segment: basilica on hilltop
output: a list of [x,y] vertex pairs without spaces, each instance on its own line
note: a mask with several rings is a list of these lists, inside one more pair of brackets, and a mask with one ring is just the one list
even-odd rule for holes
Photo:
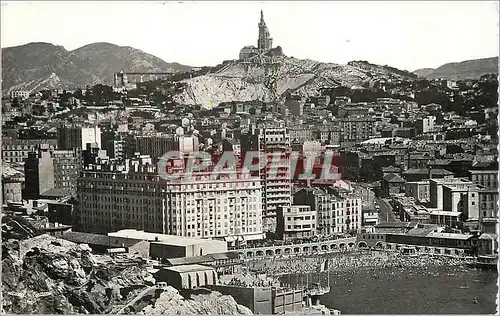
[[273,39],[270,37],[270,33],[265,23],[264,18],[263,11],[261,11],[260,21],[258,25],[259,29],[259,34],[258,38],[257,47],[253,46],[246,46],[241,49],[239,56],[239,60],[245,60],[256,56],[260,56],[264,55],[268,57],[279,56],[284,55],[280,46],[273,48],[272,45]]

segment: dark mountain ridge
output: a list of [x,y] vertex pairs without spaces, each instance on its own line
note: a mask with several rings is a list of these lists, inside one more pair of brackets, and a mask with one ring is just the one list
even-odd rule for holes
[[489,58],[485,58],[448,63],[441,66],[435,69],[429,68],[418,69],[413,72],[419,76],[431,79],[444,78],[456,80],[459,79],[478,79],[482,76],[488,74],[498,74],[498,57],[493,57]]
[[31,90],[49,87],[73,88],[77,86],[90,85],[99,83],[106,84],[113,84],[114,73],[121,70],[139,72],[189,71],[192,67],[174,63],[168,63],[159,58],[129,46],[120,46],[103,42],[89,44],[69,52],[62,46],[41,42],[35,42],[18,46],[2,48],[2,88],[5,93],[13,89],[22,89]]

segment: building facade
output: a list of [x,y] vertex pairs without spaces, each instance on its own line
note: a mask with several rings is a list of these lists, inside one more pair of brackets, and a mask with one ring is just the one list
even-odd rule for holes
[[138,152],[143,155],[149,155],[153,161],[157,161],[163,155],[170,151],[179,151],[185,153],[190,153],[198,150],[198,138],[195,136],[188,136],[168,134],[156,134],[152,135],[139,135],[134,137],[135,141],[133,145],[135,145],[133,149],[126,149],[127,152]]
[[341,119],[340,123],[341,135],[341,142],[362,142],[369,139],[375,135],[375,119],[371,117],[367,116],[358,116],[354,117],[349,117]]
[[102,148],[101,139],[101,131],[100,127],[96,126],[91,127],[77,126],[73,126],[69,127],[62,127],[58,129],[58,149],[71,150],[75,148],[79,148],[83,150],[87,148],[88,143],[92,144],[96,143],[99,148]]
[[290,159],[291,149],[290,134],[287,128],[283,127],[275,127],[271,128],[265,127],[258,129],[254,127],[252,130],[242,135],[241,141],[242,151],[242,156],[245,157],[247,152],[252,151],[256,151],[260,152],[259,161],[273,162],[280,161],[274,165],[280,165],[276,168],[271,168],[268,164],[255,174],[260,178],[262,190],[263,216],[264,231],[276,232],[276,212],[279,207],[286,207],[292,204],[291,192],[292,184],[291,163]]
[[317,214],[317,233],[323,235],[329,235],[354,231],[360,228],[363,224],[362,199],[357,195],[350,192],[344,192],[342,189],[326,187],[322,188],[316,187],[307,187],[297,191],[294,195],[294,203],[297,204],[310,206],[311,210]]
[[91,231],[107,232],[122,229],[137,229],[146,231],[180,236],[205,238],[250,235],[258,235],[262,233],[262,202],[261,185],[258,178],[240,176],[231,178],[223,176],[215,180],[205,173],[196,174],[190,179],[181,179],[174,181],[161,179],[152,165],[139,163],[134,165],[130,160],[128,165],[90,166],[84,169],[78,181],[78,193],[80,221],[84,231]]
[[76,195],[77,183],[77,179],[79,175],[80,171],[82,167],[82,151],[78,148],[70,150],[52,150],[51,155],[53,159],[54,179],[54,186],[55,188],[64,190],[66,194],[72,195]]
[[26,199],[37,199],[42,194],[55,187],[54,172],[54,162],[49,151],[40,151],[36,152],[30,152],[24,165],[25,175],[25,195]]
[[57,145],[57,139],[14,139],[10,138],[2,137],[2,161],[5,163],[21,163],[25,161],[28,157],[29,152],[32,152],[36,150],[41,146],[43,147],[46,146],[55,148]]
[[292,205],[290,206],[277,208],[277,224],[276,235],[279,239],[286,240],[316,236],[317,224],[317,213],[312,210],[310,206],[302,205]]
[[10,96],[13,100],[15,98],[24,100],[29,98],[29,91],[25,90],[13,90],[15,91],[11,91]]

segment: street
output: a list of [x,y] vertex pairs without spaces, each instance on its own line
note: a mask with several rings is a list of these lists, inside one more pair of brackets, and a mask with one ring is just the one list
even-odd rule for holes
[[382,199],[376,199],[376,203],[379,207],[379,221],[380,223],[391,222],[399,222],[400,220],[396,218],[392,210],[392,206],[386,201]]

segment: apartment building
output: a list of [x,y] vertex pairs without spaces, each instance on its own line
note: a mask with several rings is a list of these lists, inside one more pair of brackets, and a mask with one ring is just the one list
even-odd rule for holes
[[441,179],[429,179],[430,185],[429,191],[430,201],[430,207],[438,209],[443,210],[443,186],[449,185],[460,184],[464,184],[469,186],[474,184],[472,182],[466,179],[462,178],[445,178]]
[[10,92],[10,96],[13,100],[15,98],[24,100],[29,98],[29,91],[25,90],[14,90]]
[[102,146],[103,149],[106,150],[107,154],[110,158],[119,159],[125,159],[125,140],[124,133],[114,129],[106,129],[108,130],[103,130],[101,134]]
[[305,126],[296,126],[298,127],[293,127],[289,128],[289,132],[291,141],[294,142],[298,142],[300,143],[308,141],[315,139],[315,135],[313,133],[313,129],[309,127]]
[[481,221],[484,219],[494,218],[498,218],[498,202],[499,194],[497,189],[482,189],[478,191],[479,195],[479,220]]
[[123,164],[91,165],[83,170],[82,175],[78,180],[78,194],[81,229],[85,231],[109,232],[124,229],[135,229],[158,233],[169,234],[186,237],[215,238],[242,236],[249,238],[263,238],[262,231],[262,196],[259,178],[239,174],[235,177],[220,175],[216,180],[210,177],[211,173],[197,173],[191,178],[182,178],[170,181],[160,178],[155,166],[139,158],[128,160]]
[[317,225],[317,213],[311,210],[311,206],[299,205],[290,205],[292,206],[279,207],[277,211],[277,218],[276,235],[278,239],[287,240],[298,238],[312,237],[312,236],[316,235]]
[[96,143],[99,148],[102,148],[101,139],[101,131],[100,127],[96,126],[91,127],[81,126],[66,126],[58,128],[58,149],[71,150],[75,148],[85,149],[88,143],[92,144]]
[[341,138],[341,142],[361,142],[369,139],[375,135],[375,119],[369,116],[351,116],[353,117],[342,118],[340,121]]
[[38,199],[40,195],[55,187],[54,172],[54,162],[49,151],[43,150],[36,152],[29,152],[24,165],[25,177],[25,199]]
[[362,224],[362,201],[360,197],[352,193],[339,188],[327,187],[304,187],[293,195],[295,205],[296,204],[311,206],[311,210],[317,214],[317,230],[319,234],[325,235],[329,235],[337,233],[343,233],[361,228]]
[[265,231],[276,232],[276,212],[279,207],[291,206],[291,194],[292,182],[290,154],[291,150],[290,135],[289,130],[285,127],[267,127],[265,126],[258,128],[254,125],[251,130],[242,134],[241,143],[242,156],[245,157],[247,151],[258,151],[261,153],[260,160],[269,162],[274,161],[278,168],[270,168],[268,165],[256,174],[260,177],[262,190],[263,214],[263,223]]
[[34,151],[41,146],[47,146],[55,148],[57,145],[57,139],[17,139],[2,137],[2,161],[5,163],[23,163],[28,157],[28,153]]
[[198,150],[199,144],[198,138],[195,136],[189,136],[169,134],[164,134],[156,133],[158,134],[142,135],[136,135],[134,138],[134,142],[125,143],[126,146],[133,146],[133,148],[126,148],[125,151],[130,152],[138,152],[144,155],[149,155],[153,161],[157,161],[159,157],[170,151],[179,151],[185,153],[190,153]]
[[72,195],[76,195],[77,184],[77,180],[80,171],[82,167],[82,151],[78,148],[70,150],[54,150],[50,151],[51,155],[53,159],[54,179],[54,187],[57,189],[61,189],[67,194]]
[[76,195],[76,191],[77,179],[82,166],[82,154],[80,149],[66,150],[56,150],[45,145],[35,151],[29,153],[29,157],[24,166],[26,181],[25,185],[27,198],[35,198],[51,189],[60,189],[59,192],[66,195]]
[[405,182],[405,196],[409,197],[413,197],[414,199],[420,203],[428,203],[430,200],[430,184],[428,180],[425,180],[421,181]]
[[460,212],[464,221],[479,221],[479,194],[480,188],[473,184],[469,183],[454,183],[452,184],[447,184],[443,185],[443,197],[442,202],[444,211]]
[[498,162],[476,162],[469,171],[469,179],[474,183],[488,189],[498,189]]

